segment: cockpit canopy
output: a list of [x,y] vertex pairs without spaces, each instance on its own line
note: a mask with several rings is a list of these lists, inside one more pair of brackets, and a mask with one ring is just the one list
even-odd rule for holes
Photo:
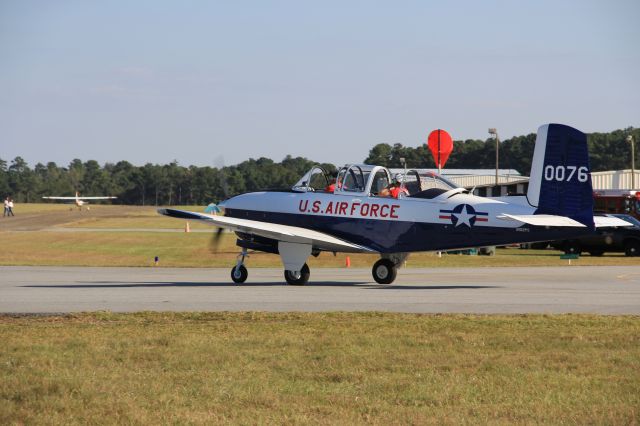
[[[387,167],[362,164],[350,164],[339,169],[337,177],[333,179],[323,168],[317,165],[307,172],[291,189],[297,192],[333,192],[337,194],[346,194],[364,196],[378,196],[384,188],[388,188],[392,182],[396,181],[406,188],[410,197],[416,195],[421,198],[431,198],[438,194],[458,187],[458,186],[439,175],[429,171],[421,171],[413,169],[393,176]],[[431,189],[436,189],[435,193],[432,191],[424,192]],[[329,186],[334,184],[330,191]]]

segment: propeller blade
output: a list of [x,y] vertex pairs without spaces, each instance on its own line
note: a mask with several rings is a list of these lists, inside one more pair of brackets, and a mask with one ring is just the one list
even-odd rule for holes
[[216,232],[212,235],[212,239],[210,241],[210,249],[212,253],[217,253],[221,240],[224,229],[222,228],[218,228]]

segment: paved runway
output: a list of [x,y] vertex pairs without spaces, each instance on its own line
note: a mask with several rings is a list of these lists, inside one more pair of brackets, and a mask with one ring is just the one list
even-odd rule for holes
[[231,284],[228,269],[126,268],[60,267],[0,267],[0,313],[56,313],[103,310],[122,312],[146,310],[161,311],[379,311],[436,313],[571,313],[640,314],[640,267],[570,267],[423,269],[401,269],[394,285],[385,286],[374,283],[368,269],[313,269],[310,284],[303,287],[283,285],[282,270],[251,268],[248,282],[242,285]]

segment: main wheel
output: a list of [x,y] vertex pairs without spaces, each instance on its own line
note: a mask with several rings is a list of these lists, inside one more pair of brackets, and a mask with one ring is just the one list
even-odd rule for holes
[[640,242],[638,241],[629,241],[625,246],[625,255],[628,256],[639,256],[640,254]]
[[305,263],[302,268],[298,273],[294,273],[293,271],[287,270],[284,271],[284,275],[286,282],[290,285],[304,285],[308,282],[310,275],[310,270],[307,264]]
[[240,265],[239,267],[234,266],[231,271],[231,278],[233,282],[238,284],[243,283],[245,282],[248,276],[248,272],[245,266],[244,265]]
[[380,259],[373,265],[372,272],[373,277],[376,282],[380,284],[391,284],[395,279],[397,275],[397,268],[391,260],[387,259]]

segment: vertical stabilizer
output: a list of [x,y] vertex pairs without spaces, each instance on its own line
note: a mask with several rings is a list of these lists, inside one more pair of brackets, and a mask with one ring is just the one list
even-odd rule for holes
[[558,124],[547,124],[538,129],[527,195],[527,199],[532,206],[537,208],[536,214],[549,214],[569,217],[589,227],[593,227],[593,196],[586,134],[569,126]]

